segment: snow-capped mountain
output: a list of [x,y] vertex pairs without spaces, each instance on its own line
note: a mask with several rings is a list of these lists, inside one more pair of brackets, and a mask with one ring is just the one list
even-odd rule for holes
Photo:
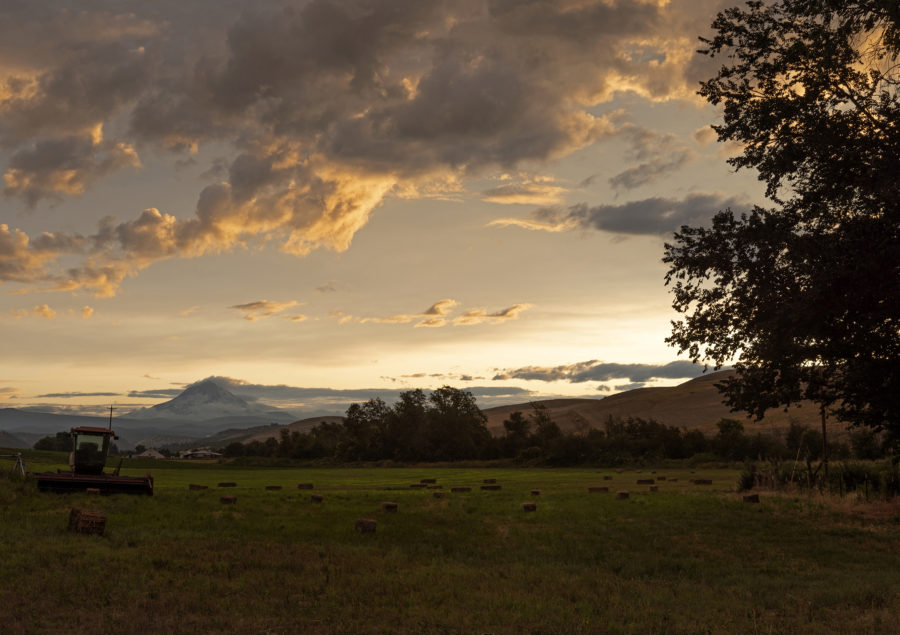
[[293,414],[261,403],[249,402],[235,395],[212,380],[204,380],[188,387],[181,394],[169,401],[149,407],[133,411],[122,417],[129,419],[163,419],[173,421],[189,421],[194,422],[237,417],[253,417],[265,422],[289,422],[297,419]]

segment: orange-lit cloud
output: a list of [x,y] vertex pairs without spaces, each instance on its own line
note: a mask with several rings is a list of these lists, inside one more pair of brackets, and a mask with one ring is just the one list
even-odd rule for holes
[[453,325],[473,325],[486,322],[497,323],[517,319],[520,313],[530,308],[533,305],[527,304],[516,304],[501,310],[491,313],[483,309],[476,309],[467,311],[453,320]]
[[82,319],[89,319],[93,316],[94,312],[93,308],[89,306],[84,306],[81,310],[81,315]]
[[51,320],[55,319],[57,315],[56,311],[54,310],[46,304],[42,304],[33,307],[32,312],[34,316],[41,318]]

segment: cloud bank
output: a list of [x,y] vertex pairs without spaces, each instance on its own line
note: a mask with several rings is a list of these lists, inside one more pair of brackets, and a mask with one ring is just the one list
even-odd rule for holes
[[[178,166],[207,146],[226,147],[226,156],[210,170],[219,180],[198,188],[194,209],[111,210],[93,233],[50,231],[31,237],[14,227],[0,224],[0,281],[48,290],[85,291],[98,296],[113,296],[128,277],[163,259],[197,257],[251,244],[273,243],[286,252],[302,256],[315,249],[345,250],[386,196],[439,196],[465,178],[561,157],[617,134],[622,116],[596,109],[619,91],[630,91],[650,100],[691,99],[699,69],[693,55],[696,39],[721,1],[678,3],[644,0],[553,0],[549,1],[463,0],[435,3],[416,0],[364,0],[238,3],[208,0],[188,3],[99,0],[72,10],[65,4],[10,0],[0,25],[0,147],[4,196],[28,207],[77,196],[122,170],[141,170],[143,156],[167,156]],[[627,190],[660,177],[690,157],[675,154],[664,160],[650,158],[614,178],[616,186]],[[551,186],[531,183],[499,188],[485,195],[495,201],[549,203],[559,194]]]

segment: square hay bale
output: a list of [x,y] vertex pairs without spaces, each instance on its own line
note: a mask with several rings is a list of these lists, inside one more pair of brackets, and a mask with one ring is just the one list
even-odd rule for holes
[[363,534],[372,533],[376,532],[377,525],[377,521],[373,519],[361,519],[363,518],[355,520],[355,530],[359,533]]
[[656,485],[652,485],[649,489],[650,492],[657,492],[659,491],[659,487]]
[[536,503],[532,502],[526,502],[522,503],[522,508],[524,512],[536,512],[537,507]]
[[445,493],[442,491],[434,491],[432,496],[436,499],[441,499],[445,497]]
[[668,479],[667,478],[665,475],[660,475],[656,477],[656,480],[660,481],[664,481]]
[[669,482],[677,482],[678,480],[678,478],[676,477],[672,478],[668,478]]
[[488,485],[483,485],[481,486],[481,490],[492,491],[496,491],[501,489],[501,485],[493,484],[486,484]]
[[219,484],[218,482],[218,487],[222,488],[231,487],[236,487],[236,483],[234,482],[220,482]]
[[486,478],[488,479],[484,479],[483,482],[485,484],[494,484],[497,482],[495,478]]
[[201,490],[205,490],[208,489],[208,485],[194,484],[189,484],[189,490],[197,491]]
[[607,493],[609,492],[609,488],[605,486],[590,486],[592,487],[588,487],[588,492],[591,493]]
[[611,480],[614,478],[610,475],[604,475],[603,478],[603,480]]
[[74,508],[70,512],[68,524],[68,530],[72,532],[103,536],[107,518],[105,512],[97,510],[93,510]]
[[616,494],[616,498],[620,500],[624,500],[629,498],[630,494],[628,491],[618,491]]
[[237,500],[237,496],[221,496],[220,499],[220,503],[223,504],[236,504]]
[[541,495],[541,490],[535,489],[536,490],[531,490],[530,494],[533,496],[537,496]]
[[394,502],[382,502],[381,507],[382,511],[394,513],[398,512],[398,503]]
[[635,484],[642,485],[651,485],[655,484],[655,480],[653,479],[638,479]]
[[451,488],[451,492],[457,493],[470,492],[472,488],[471,487],[457,486],[458,487],[453,487]]
[[278,485],[268,485],[264,488],[268,491],[277,491],[282,489],[282,486]]
[[89,495],[100,495],[101,492],[99,488],[86,488],[85,493]]
[[313,494],[310,497],[311,502],[318,503],[322,503],[324,499],[322,495]]
[[758,504],[760,501],[759,494],[751,494],[743,496],[743,502],[745,503]]
[[420,480],[420,483],[425,484],[432,484],[436,483],[436,478],[424,478]]
[[313,489],[313,484],[311,483],[299,483],[297,486],[298,489],[304,490]]
[[696,485],[712,485],[712,480],[710,479],[693,479],[693,483]]
[[429,485],[428,484],[427,489],[432,490],[438,490],[443,489],[443,486],[441,485]]
[[414,484],[410,484],[410,488],[418,489],[422,489],[426,488],[426,484],[422,483],[412,483]]

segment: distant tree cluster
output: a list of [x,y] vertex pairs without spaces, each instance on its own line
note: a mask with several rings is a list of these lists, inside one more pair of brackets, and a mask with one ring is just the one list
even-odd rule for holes
[[[535,402],[530,413],[512,412],[503,423],[504,435],[492,436],[486,428],[486,419],[470,393],[446,385],[427,396],[421,389],[404,392],[392,407],[378,398],[350,406],[342,423],[323,422],[306,432],[282,430],[280,437],[243,444],[236,442],[224,447],[225,457],[253,456],[293,459],[328,459],[343,462],[372,462],[376,461],[419,462],[507,459],[524,464],[613,466],[673,459],[704,457],[713,460],[739,461],[762,459],[819,460],[823,446],[821,432],[794,422],[786,434],[746,433],[740,420],[720,419],[714,437],[697,430],[686,430],[639,418],[609,418],[602,428],[564,433],[544,406]],[[890,450],[885,436],[864,428],[852,433],[849,443],[829,444],[829,451],[836,458],[878,459]]]

